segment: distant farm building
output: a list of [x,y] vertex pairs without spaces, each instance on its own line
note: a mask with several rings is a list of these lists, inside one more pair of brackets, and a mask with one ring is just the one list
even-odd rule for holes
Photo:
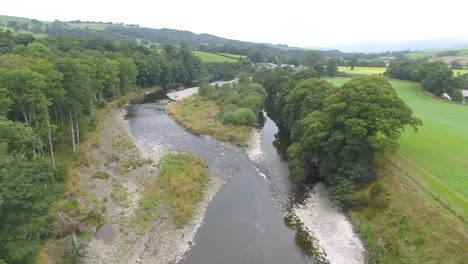
[[265,68],[266,69],[275,69],[279,66],[277,64],[269,63],[256,63],[256,67],[259,69]]
[[295,65],[291,64],[281,64],[280,67],[283,68],[288,68],[295,69]]

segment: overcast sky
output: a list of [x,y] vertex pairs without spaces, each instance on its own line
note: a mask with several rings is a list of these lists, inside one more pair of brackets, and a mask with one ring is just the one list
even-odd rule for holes
[[187,30],[197,33],[207,33],[227,38],[256,42],[262,42],[304,47],[322,47],[344,45],[370,41],[397,42],[412,40],[437,39],[443,38],[468,39],[467,16],[468,0],[338,0],[301,0],[273,1],[239,0],[233,1],[211,0],[194,0],[190,1],[172,0],[148,0],[117,1],[89,0],[62,1],[52,0],[2,0],[0,14],[33,18],[49,21],[56,19],[64,21],[73,20],[87,20],[121,22],[135,24],[146,27]]

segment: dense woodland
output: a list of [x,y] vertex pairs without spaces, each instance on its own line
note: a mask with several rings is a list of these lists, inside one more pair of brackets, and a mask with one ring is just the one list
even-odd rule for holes
[[255,74],[253,80],[262,84],[266,89],[275,112],[278,113],[277,124],[290,133],[290,139],[292,143],[287,150],[287,155],[290,172],[290,179],[294,182],[299,183],[320,180],[327,184],[332,199],[344,208],[348,208],[356,205],[356,198],[354,190],[376,179],[373,170],[374,165],[383,159],[383,154],[387,151],[395,151],[398,147],[398,139],[404,126],[409,125],[415,128],[421,124],[420,120],[412,116],[412,111],[398,96],[385,77],[379,76],[358,77],[349,81],[341,87],[334,87],[326,81],[318,79],[315,71],[309,69],[291,73],[285,69],[260,71]]
[[[55,236],[53,208],[58,200],[66,194],[64,183],[67,177],[70,158],[81,154],[77,152],[77,146],[85,135],[84,131],[92,129],[96,126],[95,109],[106,107],[107,102],[111,101],[144,87],[160,86],[165,89],[182,85],[189,85],[203,78],[210,78],[210,71],[217,72],[216,77],[223,75],[231,78],[242,65],[234,63],[228,66],[203,65],[199,58],[193,56],[190,50],[169,45],[158,51],[149,49],[133,42],[116,42],[104,39],[89,39],[83,40],[72,37],[47,37],[36,39],[29,35],[15,35],[10,32],[0,32],[0,136],[0,216],[0,257],[8,263],[33,263],[37,250],[48,237]],[[244,63],[246,68],[251,65]]]

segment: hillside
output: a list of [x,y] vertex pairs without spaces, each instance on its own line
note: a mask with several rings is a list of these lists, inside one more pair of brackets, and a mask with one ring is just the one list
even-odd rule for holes
[[189,31],[163,28],[159,29],[140,27],[139,25],[119,23],[105,22],[82,21],[78,20],[64,22],[56,20],[53,22],[41,21],[34,19],[0,15],[0,29],[5,30],[10,30],[18,34],[25,33],[30,33],[37,37],[42,37],[47,35],[62,36],[68,35],[80,38],[102,38],[120,41],[136,41],[145,45],[154,44],[159,47],[166,44],[184,45],[192,49],[198,49],[202,51],[233,54],[247,56],[254,50],[260,52],[264,58],[276,58],[282,60],[286,60],[290,58],[297,58],[303,56],[306,50],[287,46],[261,43],[255,43],[229,39],[207,34],[196,34]]

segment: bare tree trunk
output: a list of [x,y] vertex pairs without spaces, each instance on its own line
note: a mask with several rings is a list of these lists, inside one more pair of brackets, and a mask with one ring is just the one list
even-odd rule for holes
[[19,103],[21,110],[22,113],[24,118],[27,125],[29,126],[29,120],[26,114],[23,104]]
[[74,153],[76,151],[75,140],[74,128],[74,124],[71,111],[70,109],[69,112],[70,124],[72,136],[72,149]]
[[48,133],[49,145],[50,151],[52,162],[54,169],[56,169],[56,166],[54,152],[52,140],[52,138],[50,124],[49,120],[47,118]]
[[74,110],[75,119],[76,127],[76,134],[77,142],[79,145],[80,141],[80,136],[79,121],[77,114],[76,107]]

